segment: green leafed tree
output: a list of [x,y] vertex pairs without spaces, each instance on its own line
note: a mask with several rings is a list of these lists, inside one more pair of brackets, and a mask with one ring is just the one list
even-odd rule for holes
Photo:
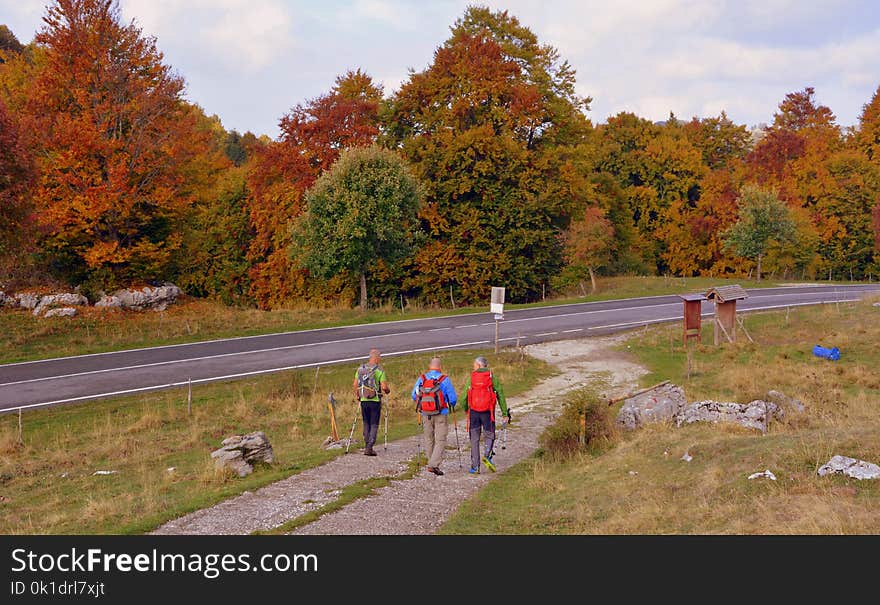
[[796,233],[796,226],[788,208],[775,191],[752,185],[745,185],[741,192],[737,222],[725,232],[722,238],[725,248],[739,256],[756,261],[757,281],[761,279],[762,260],[773,242],[783,243],[793,241]]
[[342,273],[358,277],[360,284],[360,306],[365,309],[368,303],[366,275],[379,260],[391,266],[410,253],[418,232],[417,215],[421,201],[419,186],[410,173],[404,160],[391,151],[372,146],[368,148],[353,148],[345,151],[329,170],[323,174],[305,195],[306,209],[294,224],[292,231],[292,255],[295,261],[315,275],[326,278]]

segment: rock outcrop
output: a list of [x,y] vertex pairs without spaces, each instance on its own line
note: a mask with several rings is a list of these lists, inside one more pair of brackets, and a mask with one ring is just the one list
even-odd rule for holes
[[137,289],[118,290],[111,295],[104,295],[95,305],[96,307],[113,308],[119,308],[141,310],[151,309],[159,311],[163,311],[181,295],[181,290],[174,284],[167,283],[161,286],[155,287],[148,286]]
[[880,466],[864,461],[840,455],[835,455],[824,465],[818,469],[817,474],[821,476],[825,476],[835,474],[842,474],[846,476],[860,480],[880,479]]
[[259,462],[270,464],[274,463],[274,452],[265,433],[260,430],[246,435],[235,435],[223,440],[221,448],[212,452],[211,457],[215,459],[215,463],[218,468],[229,468],[240,477],[246,476],[253,472],[253,465]]
[[616,422],[623,427],[630,430],[636,429],[647,423],[662,421],[673,421],[681,410],[687,403],[683,389],[676,385],[668,384],[651,391],[626,399],[618,414]]
[[62,293],[42,296],[37,304],[33,309],[33,316],[40,316],[44,311],[50,310],[59,307],[68,308],[76,306],[88,306],[89,302],[85,296],[75,293]]
[[42,298],[42,295],[30,292],[23,292],[14,294],[14,298],[16,302],[16,306],[27,309],[32,309],[36,308]]
[[733,402],[720,402],[708,400],[693,402],[684,407],[676,417],[676,424],[680,426],[697,422],[709,422],[713,423],[726,422],[735,423],[745,427],[765,432],[771,418],[781,419],[780,408],[774,403],[761,400],[756,400],[746,404],[741,404]]
[[44,315],[45,318],[56,317],[72,317],[77,315],[77,309],[73,307],[63,307],[59,308],[55,308],[47,310]]

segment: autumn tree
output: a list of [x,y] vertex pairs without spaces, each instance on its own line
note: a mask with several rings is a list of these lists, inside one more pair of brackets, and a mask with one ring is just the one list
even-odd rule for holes
[[0,277],[11,275],[15,265],[23,263],[22,247],[29,243],[33,232],[33,218],[30,197],[35,175],[32,157],[22,142],[17,123],[8,112],[4,103],[0,99]]
[[708,171],[701,154],[686,137],[683,127],[676,122],[662,126],[623,111],[598,127],[597,170],[613,175],[627,198],[632,224],[638,233],[634,247],[645,261],[655,270],[662,271],[668,268],[665,261],[668,243],[661,235],[674,217],[677,205],[693,206],[700,197],[700,183]]
[[[609,263],[614,245],[614,230],[610,221],[606,219],[602,210],[596,207],[587,207],[581,216],[576,216],[563,236],[564,253],[568,268],[581,276],[585,271],[591,282],[591,293],[595,293],[597,289],[595,269]],[[581,290],[585,296],[585,290],[581,281]]]
[[[859,118],[859,125],[854,140],[857,149],[874,165],[880,167],[880,87],[878,87],[870,101],[864,106]],[[872,211],[874,227],[875,251],[880,255],[880,198],[879,196]]]
[[856,147],[860,151],[866,156],[868,160],[880,166],[880,85],[877,89],[869,102],[865,104],[859,118],[859,125],[854,138]]
[[247,259],[247,250],[253,236],[246,205],[247,195],[246,177],[243,169],[233,169],[224,172],[212,194],[194,205],[184,228],[184,238],[176,268],[177,277],[175,282],[189,294],[219,300],[227,304],[246,306],[251,303],[250,292],[249,263]]
[[560,148],[575,145],[590,127],[583,114],[588,102],[574,93],[574,73],[553,48],[539,43],[534,33],[506,12],[471,6],[453,27],[451,37],[436,50],[432,64],[424,71],[412,74],[391,101],[386,116],[387,144],[400,148],[425,186],[425,204],[419,217],[430,240],[415,253],[409,287],[429,302],[440,303],[452,288],[458,301],[472,302],[486,298],[490,285],[504,284],[511,300],[528,300],[540,295],[542,285],[562,267],[558,235],[577,203],[567,195],[559,177],[568,163]]
[[248,211],[254,235],[248,253],[252,294],[261,308],[270,308],[288,304],[298,297],[319,297],[344,286],[341,282],[306,285],[306,272],[295,268],[290,259],[291,222],[304,211],[304,192],[313,185],[320,174],[331,166],[345,148],[370,146],[379,134],[378,114],[382,93],[381,86],[374,84],[369,76],[359,70],[339,76],[329,93],[297,106],[282,118],[280,139],[256,150],[248,184]]
[[24,51],[24,47],[6,24],[0,24],[0,65],[5,61],[3,55],[7,53],[12,54],[18,54]]
[[700,182],[700,197],[692,202],[685,199],[673,202],[669,210],[667,224],[657,233],[665,242],[664,260],[671,271],[677,275],[688,276],[704,275],[709,276],[722,276],[739,271],[742,261],[725,249],[721,236],[737,219],[737,201],[741,184],[738,172],[723,168],[710,171]]
[[751,137],[745,125],[736,125],[723,110],[718,117],[711,117],[700,119],[694,118],[683,126],[683,132],[692,145],[702,154],[704,165],[713,170],[726,167],[734,160],[743,158],[749,150]]
[[110,0],[57,0],[49,6],[34,41],[43,59],[28,89],[22,117],[38,164],[40,177],[33,200],[45,235],[41,245],[48,261],[61,276],[75,281],[89,276],[99,284],[139,279],[162,278],[181,240],[175,235],[177,220],[193,199],[185,173],[199,141],[192,131],[194,117],[182,99],[183,81],[166,66],[153,38],[144,36],[135,23],[122,23],[117,2]]
[[368,296],[366,275],[372,265],[380,261],[391,265],[406,256],[415,242],[418,228],[417,214],[420,203],[419,188],[404,161],[396,153],[375,147],[346,150],[329,171],[325,172],[306,194],[306,211],[296,222],[293,231],[292,255],[305,267],[320,277],[328,278],[343,273],[357,277],[359,283],[361,309],[367,309]]
[[756,277],[759,282],[761,278],[762,261],[772,241],[781,242],[791,241],[795,233],[795,225],[785,204],[778,196],[776,192],[751,185],[747,185],[742,188],[739,204],[738,221],[723,234],[723,241],[728,249],[738,255],[756,261]]

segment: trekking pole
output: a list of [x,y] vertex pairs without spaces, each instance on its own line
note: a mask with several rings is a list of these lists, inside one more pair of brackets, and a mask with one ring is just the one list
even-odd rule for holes
[[388,423],[388,418],[389,412],[388,403],[386,403],[385,415],[384,432],[384,451],[387,451]]
[[345,453],[347,454],[351,445],[352,441],[353,435],[357,421],[359,409],[356,409],[353,422],[348,440],[346,447]]
[[[422,435],[420,434],[417,437],[417,450],[416,467],[420,466],[421,458],[421,445]],[[421,430],[418,432],[422,433],[421,428],[422,422],[421,413],[417,411],[417,424]]]
[[456,440],[456,444],[458,456],[458,461],[460,469],[462,468],[461,455],[458,430],[455,411],[455,406],[453,406],[452,409],[453,422],[455,430]]

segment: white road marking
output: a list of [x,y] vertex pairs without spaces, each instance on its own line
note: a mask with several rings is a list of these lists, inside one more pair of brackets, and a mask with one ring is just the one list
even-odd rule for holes
[[[181,381],[172,383],[162,384],[90,395],[0,409],[0,413],[74,402],[136,393],[184,386],[190,384],[190,381]],[[191,384],[199,384],[247,377],[290,370],[362,360],[363,356],[336,359],[255,371],[201,379],[192,380]],[[487,344],[490,342],[485,340],[459,344],[424,348],[393,352],[383,353],[384,357],[398,356],[423,352]]]
[[583,331],[583,327],[578,329],[564,330],[563,333],[570,333],[579,332]]
[[[33,364],[128,353],[194,346],[224,342],[232,342],[240,340],[262,338],[323,331],[344,330],[381,325],[445,319],[453,319],[472,316],[487,315],[488,311],[435,317],[404,319],[390,321],[278,332],[245,336],[222,338],[192,342],[120,350],[19,362],[0,364],[0,367],[9,367],[28,364]],[[508,313],[516,313],[547,309],[605,304],[637,299],[609,299],[611,300],[570,303],[518,309],[511,309]],[[861,284],[853,285],[837,285],[833,288],[871,293],[878,291],[877,286]],[[790,290],[798,287],[779,287],[750,290],[750,297],[783,296],[762,294],[767,291]],[[666,298],[677,294],[666,294],[641,297],[637,300]],[[551,317],[562,317],[567,315],[554,315],[520,320],[512,319],[504,321],[506,323]],[[791,295],[810,295],[814,293],[791,293]],[[851,302],[841,300],[837,302]],[[816,285],[826,288],[827,286]]]
[[316,346],[322,346],[362,340],[421,333],[421,331],[411,331],[401,333],[373,336],[359,337],[314,343],[308,343],[248,351],[244,351],[192,358],[173,360],[128,366],[123,366],[90,371],[23,380],[4,383],[0,383],[0,387],[29,383],[76,377],[89,375],[159,366],[201,361],[220,358],[270,352]]

